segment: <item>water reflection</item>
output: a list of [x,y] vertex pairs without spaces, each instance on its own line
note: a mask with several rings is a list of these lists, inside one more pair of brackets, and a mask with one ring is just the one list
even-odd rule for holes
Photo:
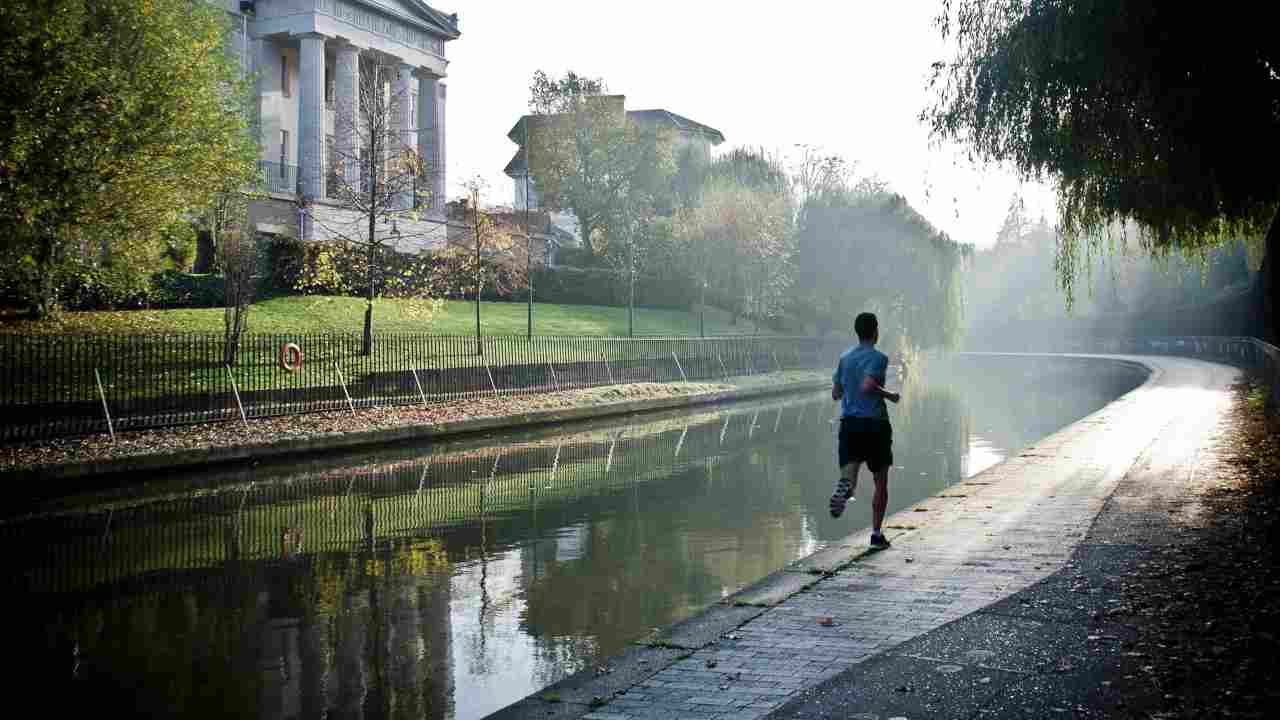
[[[610,423],[569,432],[516,435],[494,442],[397,449],[296,467],[259,468],[238,482],[195,491],[164,492],[165,483],[136,496],[58,508],[0,524],[0,541],[18,565],[6,578],[29,680],[63,709],[90,711],[121,704],[148,715],[399,718],[480,717],[580,669],[595,667],[628,644],[869,523],[869,502],[855,503],[841,520],[831,520],[825,508],[833,474],[832,402],[819,395]],[[1089,378],[1002,369],[1003,379],[963,364],[935,370],[943,382],[911,389],[896,412],[892,510],[936,492],[974,470],[977,446],[989,460],[1028,442],[1025,415],[1057,411],[1055,428],[1101,405],[1117,387],[1099,380],[1067,401],[1050,398],[1038,376],[1083,383]]]

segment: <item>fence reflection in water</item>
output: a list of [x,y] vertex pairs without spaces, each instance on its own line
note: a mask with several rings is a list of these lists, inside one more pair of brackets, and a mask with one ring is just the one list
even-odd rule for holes
[[589,431],[502,447],[444,452],[422,451],[395,461],[278,477],[151,501],[141,500],[0,522],[0,539],[26,568],[6,578],[22,592],[65,592],[116,583],[149,585],[168,575],[180,578],[223,567],[229,562],[274,562],[297,555],[347,551],[380,543],[405,544],[449,530],[476,526],[489,518],[519,514],[538,504],[560,503],[666,477],[750,446],[765,436],[792,433],[814,424],[826,433],[830,403],[821,398],[809,404],[781,403],[715,411],[617,430]]

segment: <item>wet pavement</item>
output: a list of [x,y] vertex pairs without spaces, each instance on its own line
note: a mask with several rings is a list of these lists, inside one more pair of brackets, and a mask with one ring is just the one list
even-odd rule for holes
[[[861,533],[769,578],[752,592],[760,601],[741,623],[725,617],[715,638],[696,637],[671,661],[655,656],[618,660],[629,682],[577,680],[567,693],[531,698],[498,714],[502,717],[583,717],[587,719],[809,717],[906,718],[1041,717],[1063,712],[1102,713],[1124,699],[1102,679],[1113,666],[1129,630],[1102,621],[1118,575],[1161,537],[1161,521],[1202,467],[1215,461],[1212,442],[1238,371],[1220,364],[1168,357],[1140,357],[1155,373],[1143,387],[984,472],[892,515],[885,524],[894,547],[868,555]],[[724,607],[742,606],[745,596],[729,597]],[[645,650],[671,652],[670,644],[655,644]]]

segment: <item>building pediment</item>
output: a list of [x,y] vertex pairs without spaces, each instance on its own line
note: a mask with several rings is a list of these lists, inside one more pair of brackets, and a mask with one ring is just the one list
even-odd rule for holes
[[380,9],[390,14],[403,18],[415,20],[429,30],[451,39],[457,38],[460,34],[457,25],[457,15],[447,15],[434,9],[419,0],[354,0],[361,4]]

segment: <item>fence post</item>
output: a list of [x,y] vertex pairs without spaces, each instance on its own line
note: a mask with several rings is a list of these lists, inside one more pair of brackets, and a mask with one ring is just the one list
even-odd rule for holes
[[552,381],[554,390],[557,392],[559,391],[557,378],[556,377],[553,364],[549,360],[547,363],[550,372],[550,376]]
[[683,382],[688,383],[688,379],[676,354],[674,350],[671,351],[672,356],[676,363],[681,376]]
[[419,377],[414,368],[410,368],[418,391],[424,406],[428,405],[423,388],[420,382]]
[[779,406],[773,429],[773,433],[777,434],[779,427],[782,416],[782,408]]
[[104,412],[107,422],[111,441],[114,443],[116,439],[114,434],[113,423],[109,411],[105,394],[98,369],[95,367],[94,372],[97,388],[99,392]]
[[719,443],[722,447],[724,440],[725,436],[731,417],[730,413],[726,413],[725,420],[720,433],[719,438]]
[[726,366],[724,364],[719,350],[717,350],[717,358],[722,370],[723,375],[725,380],[729,380],[729,375],[727,372]]
[[421,475],[419,484],[415,495],[420,495],[424,488],[425,483],[431,464],[434,450],[432,449],[429,453]]
[[491,384],[491,388],[496,399],[499,395],[492,375],[487,357],[485,359],[485,369]]
[[604,472],[606,477],[610,471],[613,459],[617,436],[614,436],[611,441],[606,460],[606,467]]
[[335,362],[334,367],[340,381],[340,383],[352,414],[354,417],[355,413],[353,402],[346,385],[344,376],[342,374],[339,366],[337,362]]
[[557,444],[555,454],[550,472],[550,476],[548,480],[549,489],[554,482],[560,459],[562,444]]
[[753,436],[754,430],[757,424],[758,415],[760,414],[758,408],[753,415],[749,426],[748,437],[749,441]]
[[224,367],[226,370],[232,387],[234,396],[241,416],[244,427],[248,430],[247,419],[241,399],[238,392],[238,388],[229,365],[224,363]]
[[616,384],[614,380],[612,372],[608,362],[606,354],[602,352],[601,354],[602,360],[606,368],[611,385]]
[[687,434],[688,429],[688,425],[685,425],[679,438],[673,456],[673,460],[678,457],[679,453],[680,453]]

